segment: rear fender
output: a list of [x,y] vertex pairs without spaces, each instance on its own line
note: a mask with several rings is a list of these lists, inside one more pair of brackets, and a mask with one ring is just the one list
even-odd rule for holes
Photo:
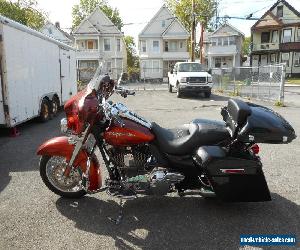
[[[67,162],[70,160],[75,146],[68,143],[68,137],[63,136],[61,137],[56,137],[49,140],[44,143],[38,148],[37,153],[38,155],[53,156],[61,156],[66,158]],[[90,176],[89,180],[90,182],[89,191],[95,191],[102,186],[102,180],[100,168],[100,165],[95,155],[91,156],[90,171]],[[81,171],[85,173],[87,166],[88,154],[83,148],[79,153],[74,162],[74,167],[80,167]]]

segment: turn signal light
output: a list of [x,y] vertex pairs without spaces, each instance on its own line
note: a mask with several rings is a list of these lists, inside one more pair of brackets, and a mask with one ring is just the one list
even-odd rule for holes
[[252,152],[255,154],[259,154],[260,150],[259,146],[257,145],[259,144],[254,144],[251,148]]

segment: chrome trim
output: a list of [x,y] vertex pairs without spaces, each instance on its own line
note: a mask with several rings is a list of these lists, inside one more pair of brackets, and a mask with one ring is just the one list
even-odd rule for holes
[[67,123],[68,123],[66,118],[62,118],[64,119],[61,119],[60,123],[61,133],[66,134],[67,134],[68,130],[68,128]]
[[[120,103],[115,103],[112,108],[112,113],[116,113],[121,117],[123,117],[129,119],[138,123],[150,129],[151,127],[151,123],[147,121],[147,120],[133,112],[128,109],[124,104]],[[116,110],[113,111],[113,109],[114,109]]]

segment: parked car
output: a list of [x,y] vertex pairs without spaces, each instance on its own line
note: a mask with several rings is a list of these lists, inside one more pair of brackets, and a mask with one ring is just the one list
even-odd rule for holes
[[176,88],[177,92],[177,97],[181,97],[185,93],[204,93],[205,97],[210,97],[211,93],[211,89],[213,84],[212,81],[212,76],[207,72],[206,72],[205,68],[202,64],[194,62],[179,62],[175,64],[173,69],[168,73],[168,88],[169,92],[172,92],[172,88]]

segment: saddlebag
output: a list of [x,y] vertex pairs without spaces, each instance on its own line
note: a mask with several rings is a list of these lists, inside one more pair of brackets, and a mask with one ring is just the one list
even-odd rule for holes
[[217,146],[206,146],[198,148],[195,159],[203,168],[218,198],[224,201],[237,202],[246,202],[269,201],[272,199],[262,170],[262,165],[258,159],[252,159],[252,157],[244,158],[240,158],[228,156],[226,151],[222,148]]

